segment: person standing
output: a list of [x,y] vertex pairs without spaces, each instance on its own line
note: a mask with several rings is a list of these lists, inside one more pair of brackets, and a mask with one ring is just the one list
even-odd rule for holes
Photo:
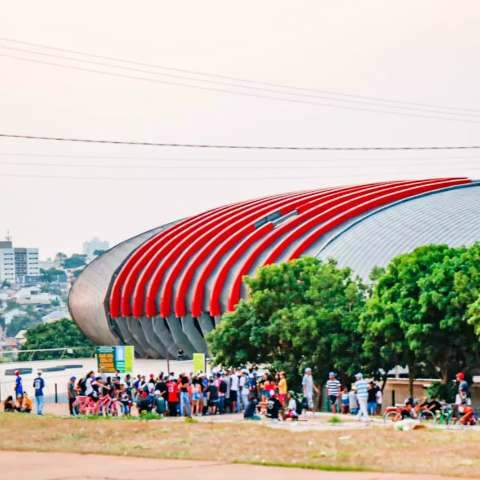
[[377,411],[377,392],[379,389],[378,387],[372,379],[369,384],[368,391],[368,395],[367,404],[368,414],[371,416],[375,415]]
[[44,394],[45,382],[41,375],[41,372],[38,372],[36,378],[34,379],[33,386],[35,393],[35,407],[37,415],[43,415],[44,399]]
[[303,393],[305,397],[307,404],[307,411],[313,411],[314,405],[313,396],[315,391],[318,395],[319,390],[313,381],[312,371],[311,368],[306,368],[304,374],[302,381]]
[[18,370],[14,372],[16,377],[15,380],[15,398],[22,397],[24,392],[23,387],[23,381],[19,371]]
[[177,381],[171,377],[167,383],[168,395],[168,406],[169,416],[177,416],[177,410],[179,399],[179,393]]
[[180,397],[180,416],[184,416],[191,417],[190,391],[190,380],[186,374],[181,374],[179,383]]
[[355,387],[357,399],[359,405],[359,409],[357,417],[360,420],[368,421],[368,409],[367,405],[368,401],[368,392],[369,386],[367,381],[363,379],[363,376],[360,372],[355,375],[356,382],[355,383]]
[[76,381],[76,377],[72,376],[69,381],[67,385],[67,392],[69,408],[69,412],[71,416],[75,416],[77,412],[75,412],[73,405],[76,399],[77,395],[76,387],[75,383]]
[[285,408],[287,399],[288,387],[285,372],[281,371],[279,375],[278,387],[279,395],[278,393],[278,398],[283,408]]
[[335,414],[337,413],[337,408],[338,400],[340,393],[341,385],[337,378],[335,372],[329,372],[329,378],[326,383],[327,395],[331,409],[331,412]]

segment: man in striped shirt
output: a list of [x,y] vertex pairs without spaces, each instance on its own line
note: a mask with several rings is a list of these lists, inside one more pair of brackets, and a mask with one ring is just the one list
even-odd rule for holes
[[359,411],[356,417],[360,420],[368,421],[368,410],[367,406],[368,398],[368,390],[369,386],[367,381],[363,377],[362,373],[357,373],[355,376],[356,381],[354,385],[355,386],[357,398],[359,406]]
[[337,408],[338,398],[340,394],[340,390],[341,386],[340,382],[338,381],[334,372],[329,372],[329,378],[326,384],[327,394],[332,413],[337,413]]

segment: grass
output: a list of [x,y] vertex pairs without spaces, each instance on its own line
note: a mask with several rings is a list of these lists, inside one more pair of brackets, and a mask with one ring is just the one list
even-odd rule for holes
[[335,424],[340,424],[342,423],[342,419],[339,417],[334,415],[328,419],[328,423]]
[[196,421],[175,421],[167,419],[158,422],[152,421],[114,419],[110,421],[50,416],[40,417],[16,414],[0,414],[0,450],[14,449],[28,451],[92,453],[152,458],[215,460],[219,462],[344,471],[360,471],[367,470],[393,472],[439,474],[472,478],[480,478],[480,432],[475,430],[454,431],[430,429],[406,432],[399,432],[392,429],[373,426],[359,430],[297,431],[272,429],[257,422],[228,423]]

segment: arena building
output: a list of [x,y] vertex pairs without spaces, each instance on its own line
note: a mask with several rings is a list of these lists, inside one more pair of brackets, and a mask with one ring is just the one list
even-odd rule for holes
[[215,327],[224,312],[233,310],[238,302],[247,294],[241,280],[246,275],[251,275],[262,265],[286,261],[307,255],[323,258],[334,257],[341,266],[348,266],[366,280],[374,266],[384,266],[395,256],[427,243],[444,243],[454,246],[471,244],[480,239],[480,182],[464,178],[441,178],[423,180],[383,182],[351,186],[334,187],[280,194],[224,206],[156,228],[120,243],[89,264],[73,285],[69,299],[69,305],[72,316],[86,335],[99,345],[126,344],[134,345],[139,356],[147,358],[176,358],[181,354],[188,358],[194,352],[206,352],[205,334]]

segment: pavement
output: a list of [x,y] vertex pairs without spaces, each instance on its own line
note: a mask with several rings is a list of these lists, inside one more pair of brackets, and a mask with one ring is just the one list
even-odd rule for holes
[[244,480],[250,478],[260,478],[264,480],[452,480],[459,477],[451,477],[430,475],[396,474],[368,472],[337,472],[247,465],[200,461],[166,460],[79,454],[2,451],[0,455],[0,466],[1,478],[20,480],[136,480],[140,479],[163,480],[170,478],[177,480]]

